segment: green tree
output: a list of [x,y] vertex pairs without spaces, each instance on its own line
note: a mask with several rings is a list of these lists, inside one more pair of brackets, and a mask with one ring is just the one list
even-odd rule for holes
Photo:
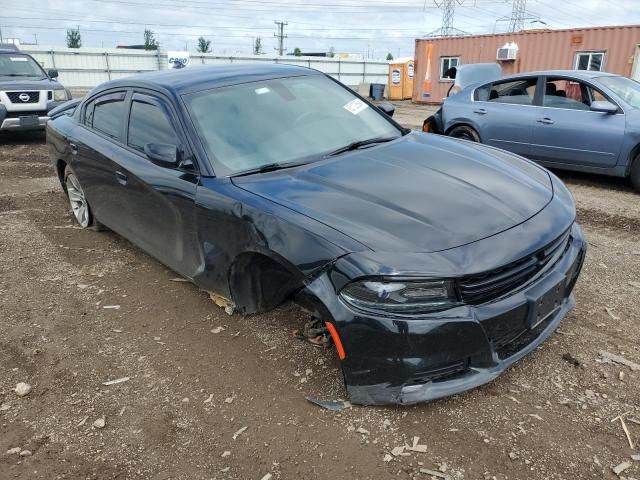
[[144,34],[144,49],[147,50],[158,50],[159,46],[159,44],[156,40],[154,34],[154,32],[148,29],[145,29]]
[[81,35],[79,31],[79,27],[75,29],[67,29],[66,35],[67,41],[67,48],[79,48],[82,46]]
[[300,48],[296,47],[293,52],[295,56],[302,56],[302,52]]
[[256,37],[255,42],[254,40],[253,53],[255,55],[260,55],[264,53],[263,50],[261,39],[261,37]]
[[392,54],[390,53],[388,53],[386,57],[386,60],[389,61],[393,60],[394,58]]
[[210,46],[211,42],[203,37],[199,37],[198,40],[197,51],[201,53],[210,53]]

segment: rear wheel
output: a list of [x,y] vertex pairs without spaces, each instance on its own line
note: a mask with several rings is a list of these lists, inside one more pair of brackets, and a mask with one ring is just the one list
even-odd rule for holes
[[475,142],[480,142],[480,137],[476,130],[469,126],[465,125],[461,125],[455,127],[450,131],[448,135],[452,137],[457,138],[463,139]]
[[77,223],[83,228],[92,228],[99,231],[103,229],[102,225],[94,218],[92,211],[88,203],[83,189],[77,177],[71,168],[67,166],[64,175],[64,181],[73,216]]
[[640,155],[637,155],[632,165],[630,173],[630,179],[633,186],[636,191],[640,193]]

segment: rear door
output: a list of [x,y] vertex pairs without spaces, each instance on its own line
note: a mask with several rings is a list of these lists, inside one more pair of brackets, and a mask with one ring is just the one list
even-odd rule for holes
[[[175,111],[166,97],[152,91],[134,90],[128,107],[129,115],[126,124],[126,138],[122,145],[118,146],[116,154],[119,160],[118,176],[122,179],[122,189],[128,204],[127,236],[136,244],[177,272],[192,278],[200,262],[197,245],[195,196],[199,179],[199,172],[187,144],[183,129]],[[180,148],[183,160],[177,168],[166,168],[152,163],[144,152],[145,145],[155,143],[171,144]]]
[[620,108],[616,114],[590,111],[590,102],[606,100],[615,103],[592,85],[569,77],[546,77],[544,83],[544,94],[542,104],[538,109],[534,128],[531,154],[533,158],[543,162],[564,165],[579,165],[601,167],[611,167],[616,165],[624,138],[625,126],[625,114]]
[[126,90],[104,92],[84,105],[79,125],[73,130],[70,144],[73,159],[71,164],[84,190],[88,201],[94,214],[98,220],[116,231],[120,231],[122,226],[122,214],[126,209],[126,203],[123,197],[119,195],[121,185],[116,174],[118,166],[114,159],[115,143],[123,140],[125,132],[124,128],[126,116],[125,101],[127,94]]
[[483,143],[500,148],[522,155],[529,155],[536,110],[535,105],[537,90],[538,77],[532,76],[496,82],[475,89],[471,116],[478,127],[480,136]]

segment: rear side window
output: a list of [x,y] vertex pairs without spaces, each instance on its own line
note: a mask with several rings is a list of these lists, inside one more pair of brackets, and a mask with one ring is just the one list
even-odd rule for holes
[[122,124],[124,120],[125,108],[125,92],[119,92],[104,95],[97,98],[89,103],[85,109],[84,116],[84,124],[96,130],[113,138],[120,138]]
[[149,143],[160,143],[176,145],[180,143],[174,129],[171,124],[164,110],[155,105],[134,98],[132,102],[128,129],[128,145],[137,150],[144,151],[144,146]]
[[537,78],[522,79],[499,83],[495,83],[477,88],[475,95],[475,99],[481,101],[486,101],[490,102],[520,105],[533,105],[536,90]]

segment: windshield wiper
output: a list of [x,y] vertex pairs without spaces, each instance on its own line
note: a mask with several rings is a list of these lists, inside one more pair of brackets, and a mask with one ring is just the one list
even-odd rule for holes
[[0,73],[0,76],[11,77],[37,77],[37,75],[20,73]]
[[381,143],[389,142],[398,138],[400,138],[397,135],[392,137],[376,137],[364,140],[355,141],[343,147],[337,149],[324,156],[328,157],[333,156],[346,152],[358,149],[365,146],[370,145]]
[[231,175],[233,177],[237,177],[249,175],[259,173],[264,173],[284,169],[290,168],[298,166],[303,165],[310,162],[298,162],[280,163],[272,163],[251,169],[239,172],[239,173]]

